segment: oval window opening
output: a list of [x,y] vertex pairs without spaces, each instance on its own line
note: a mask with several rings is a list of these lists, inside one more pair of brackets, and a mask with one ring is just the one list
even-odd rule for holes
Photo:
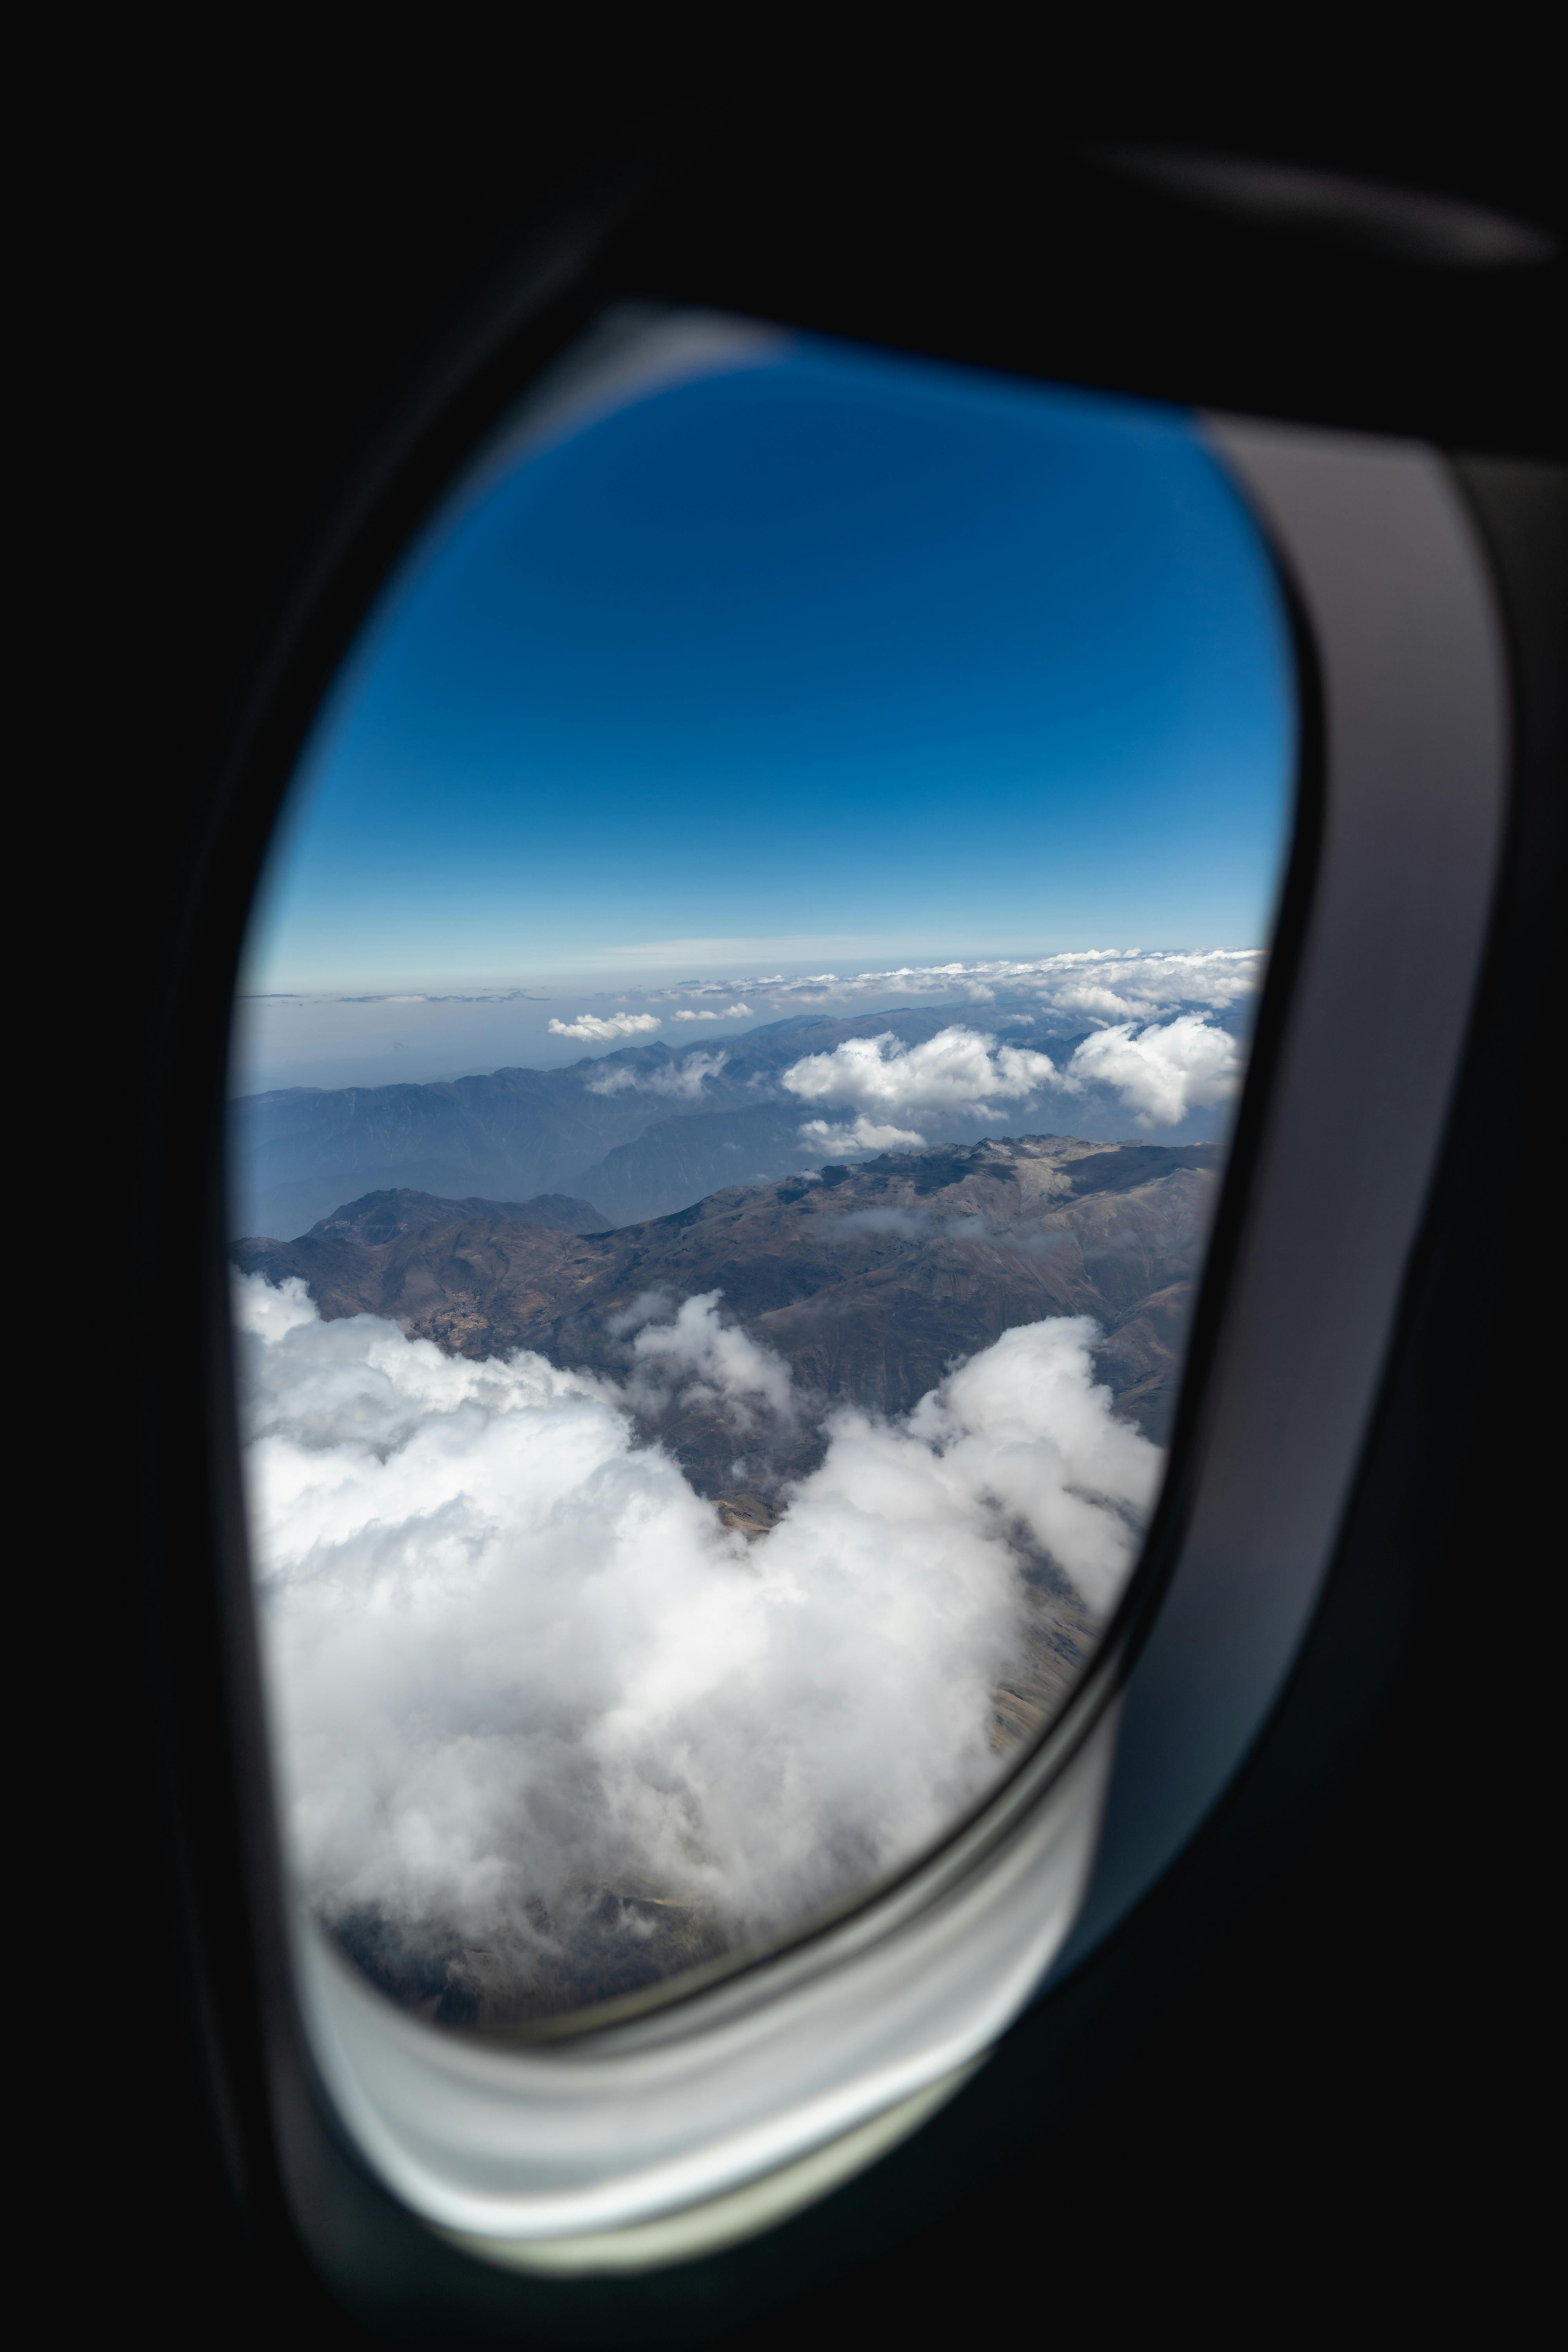
[[437,2026],[536,2034],[602,2021],[776,1948],[908,1869],[982,1804],[1061,1710],[1128,1586],[1154,1501],[1293,814],[1296,707],[1284,601],[1258,531],[1196,425],[1175,412],[899,360],[722,320],[616,318],[480,457],[388,585],[321,714],[279,826],[248,933],[233,1059],[233,1251],[253,1558],[286,1853],[302,1900],[339,1948],[391,2000]]

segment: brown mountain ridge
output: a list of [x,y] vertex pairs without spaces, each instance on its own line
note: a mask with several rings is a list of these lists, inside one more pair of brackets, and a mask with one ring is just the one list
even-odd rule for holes
[[717,1406],[674,1402],[646,1429],[676,1454],[699,1490],[765,1526],[772,1493],[820,1459],[822,1412],[846,1402],[888,1415],[907,1412],[950,1368],[1016,1326],[1055,1315],[1091,1315],[1105,1332],[1097,1364],[1122,1414],[1159,1442],[1167,1434],[1185,1326],[1215,1190],[1219,1147],[1116,1145],[1046,1135],[891,1153],[853,1167],[828,1165],[814,1179],[728,1188],[669,1216],[607,1232],[564,1231],[519,1220],[514,1207],[479,1201],[443,1203],[426,1195],[373,1194],[342,1208],[293,1242],[251,1237],[233,1245],[236,1265],[275,1281],[300,1276],[325,1318],[370,1312],[453,1353],[479,1358],[528,1348],[559,1365],[624,1379],[631,1354],[613,1324],[651,1294],[673,1309],[694,1295],[721,1293],[721,1312],[787,1362],[799,1392],[816,1406],[736,1476],[734,1431]]

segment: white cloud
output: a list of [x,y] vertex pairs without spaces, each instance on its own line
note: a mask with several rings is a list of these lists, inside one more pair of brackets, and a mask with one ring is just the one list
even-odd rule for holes
[[[1065,1318],[1015,1330],[959,1369],[900,1422],[840,1412],[821,1468],[799,1484],[780,1523],[748,1549],[659,1448],[638,1444],[618,1390],[521,1352],[506,1362],[458,1360],[372,1317],[321,1323],[298,1281],[273,1291],[258,1277],[240,1284],[251,1519],[290,1846],[303,1885],[328,1917],[372,1909],[416,1939],[501,1937],[513,1955],[558,1953],[574,1910],[631,1878],[689,1895],[743,1932],[795,1918],[912,1856],[947,1826],[999,1769],[988,1736],[992,1689],[1020,1656],[1027,1548],[1047,1549],[1096,1611],[1109,1606],[1131,1567],[1160,1463],[1156,1449],[1116,1419],[1092,1375],[1093,1323]],[[791,1409],[784,1366],[721,1322],[714,1293],[662,1319],[668,1302],[646,1301],[632,1347],[635,1379],[699,1383],[749,1412]]]
[[624,1065],[595,1072],[585,1080],[587,1090],[604,1097],[629,1090],[644,1091],[689,1101],[700,1099],[704,1081],[720,1074],[729,1058],[726,1049],[714,1053],[692,1052],[679,1061],[653,1070],[637,1070]]
[[686,1100],[700,1099],[704,1082],[719,1076],[728,1061],[728,1053],[721,1049],[714,1053],[693,1052],[662,1069],[646,1074],[646,1083],[649,1091]]
[[586,1042],[603,1042],[633,1035],[651,1034],[662,1025],[660,1017],[653,1014],[624,1013],[605,1016],[584,1013],[574,1022],[565,1023],[552,1017],[547,1024],[549,1033]]
[[889,1116],[932,1119],[971,1116],[993,1104],[1023,1103],[1045,1088],[1079,1097],[1089,1087],[1107,1089],[1147,1129],[1179,1126],[1194,1110],[1217,1106],[1236,1094],[1246,1065],[1236,1039],[1190,1011],[1159,1024],[1116,1023],[1084,1038],[1063,1070],[1043,1053],[1001,1045],[992,1034],[954,1024],[919,1045],[905,1046],[890,1034],[845,1040],[830,1051],[805,1057],[782,1073],[782,1087],[803,1100],[855,1107],[856,1119],[847,1127],[819,1118],[802,1126],[802,1139],[847,1150],[882,1150],[920,1145],[924,1134],[889,1123]]
[[655,1321],[654,1314],[669,1312],[669,1301],[657,1294],[644,1297],[652,1312],[617,1318],[624,1331],[641,1321],[632,1343],[634,1375],[626,1391],[641,1413],[657,1412],[678,1395],[682,1402],[723,1404],[733,1425],[743,1433],[753,1429],[759,1406],[785,1421],[795,1416],[789,1369],[774,1353],[758,1345],[739,1327],[721,1325],[718,1310],[721,1294],[717,1289],[688,1298],[668,1323]]
[[822,1118],[804,1122],[797,1132],[803,1141],[822,1146],[842,1153],[880,1152],[900,1149],[923,1147],[927,1139],[921,1132],[871,1120],[860,1113],[848,1124],[837,1124]]
[[1164,1024],[1137,1029],[1130,1023],[1105,1029],[1082,1041],[1069,1064],[1068,1083],[1075,1092],[1086,1082],[1112,1087],[1145,1128],[1177,1126],[1195,1108],[1212,1107],[1231,1098],[1239,1084],[1244,1064],[1233,1037],[1193,1014],[1183,1014]]
[[1046,1054],[998,1044],[993,1035],[954,1024],[915,1046],[907,1046],[891,1034],[847,1039],[828,1052],[807,1056],[781,1074],[783,1087],[804,1101],[847,1105],[865,1114],[952,1115],[973,1111],[988,1103],[1023,1099],[1056,1077],[1055,1066]]
[[700,1021],[705,1022],[752,1016],[752,1008],[744,1003],[735,1003],[721,1012],[711,1009],[680,1009],[675,1013],[674,1019],[684,1022]]
[[[1105,949],[1071,951],[1037,959],[1005,959],[908,965],[843,974],[829,970],[805,975],[780,972],[738,976],[713,985],[709,992],[764,993],[775,1003],[850,1004],[868,997],[933,995],[986,1005],[999,997],[1033,998],[1043,1014],[1055,1013],[1100,1024],[1153,1020],[1184,1010],[1223,1011],[1254,993],[1261,983],[1267,954],[1258,948],[1165,950]],[[743,951],[747,942],[721,943]]]

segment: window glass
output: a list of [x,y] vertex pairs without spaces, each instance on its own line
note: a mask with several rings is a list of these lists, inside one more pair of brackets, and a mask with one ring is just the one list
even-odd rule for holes
[[1194,424],[1174,412],[938,368],[709,319],[616,321],[485,454],[387,587],[308,743],[256,903],[237,1013],[231,1163],[247,1490],[286,1850],[302,1898],[338,1946],[393,2000],[440,2026],[549,2030],[776,1943],[911,1864],[981,1803],[1063,1705],[1125,1590],[1154,1500],[1290,822],[1296,721],[1286,616],[1261,538]]

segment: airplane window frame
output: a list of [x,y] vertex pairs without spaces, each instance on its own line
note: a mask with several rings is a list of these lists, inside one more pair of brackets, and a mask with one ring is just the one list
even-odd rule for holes
[[[451,398],[433,403],[441,413],[435,429],[422,435],[414,458],[401,461],[394,494],[370,485],[362,491],[358,511],[345,526],[300,604],[304,618],[296,620],[306,646],[301,656],[298,642],[265,683],[247,731],[249,739],[236,763],[237,782],[226,817],[225,863],[231,877],[256,863],[270,827],[270,813],[288,772],[287,746],[315,708],[321,686],[336,667],[332,648],[344,643],[344,618],[352,614],[366,583],[377,580],[407,535],[397,517],[425,509],[430,482],[449,478],[451,448],[469,442],[473,414],[486,403],[472,396],[472,371],[460,366],[454,373],[468,402],[466,423],[454,427]],[[287,1981],[280,1981],[264,1949],[270,1939],[275,1955],[283,1940],[274,1857],[253,1815],[248,1859],[251,1941],[264,1948],[259,1969],[265,1982],[260,1998],[276,2044],[289,2042],[294,2032]],[[225,1548],[229,1555],[228,1591],[219,1607],[232,1696],[251,1671],[245,1655],[249,1604],[247,1583],[241,1601],[232,1563],[237,1546],[243,1559],[243,1537],[232,1488],[226,1495]],[[555,310],[542,331],[533,328],[531,365],[537,363],[541,349],[560,351],[572,341],[593,306],[579,297],[576,305]],[[235,1709],[239,1775],[255,1786],[264,1766],[255,1719],[247,1724],[244,1702]],[[297,2227],[310,2192],[300,2182],[332,2168],[319,2149],[301,2166],[295,2149],[296,2178],[284,2185],[284,2201],[295,2208]],[[208,1446],[219,1460],[232,1439],[218,1381],[207,1380],[215,1413],[208,1429]],[[226,1360],[226,1301],[221,1281],[216,1282],[209,1361],[216,1370]],[[309,2104],[310,2063],[297,2047],[282,2061],[275,2045],[272,2056],[293,2079],[295,2088],[283,2098]],[[220,1217],[214,1213],[209,1238],[209,1269],[221,1264]],[[1276,1048],[1264,1052],[1265,1027],[1260,1026],[1252,1069],[1260,1074]],[[1239,1137],[1232,1165],[1237,1194],[1245,1191]],[[1248,1087],[1248,1109],[1265,1097],[1262,1075]],[[516,382],[516,341],[500,373]],[[306,2137],[331,2127],[318,2116],[314,2125],[298,2126]],[[209,1129],[209,1169],[216,1170],[219,1146]],[[245,894],[232,887],[227,897],[229,919]],[[1186,1386],[1195,1396],[1201,1384],[1195,1366]],[[1288,994],[1282,976],[1274,1001],[1282,1008]],[[1205,1284],[1205,1295],[1218,1296],[1218,1275]],[[335,2161],[353,2165],[340,2147]],[[1283,975],[1284,964],[1277,950],[1276,966]],[[277,2099],[276,2086],[263,2097]]]
[[[1187,1381],[1172,1474],[1138,1575],[1095,1663],[1037,1749],[945,1844],[893,1885],[845,1906],[839,1920],[693,1990],[674,1985],[624,2023],[598,2024],[591,2050],[530,2056],[490,2037],[490,2055],[393,2020],[306,1929],[294,1939],[296,1974],[314,2057],[355,2137],[414,2210],[489,2258],[561,2270],[620,2263],[682,2217],[682,2243],[700,2243],[699,2210],[815,2158],[819,2172],[830,2148],[973,2064],[1047,1964],[1066,1974],[1186,1840],[1246,1751],[1295,1650],[1325,1569],[1356,1448],[1310,1386],[1296,1397],[1291,1441],[1271,1462],[1299,1551],[1292,1581],[1277,1560],[1263,1587],[1277,1622],[1258,1607],[1255,1560],[1268,1543],[1267,1506],[1246,1538],[1222,1524],[1247,1476],[1234,1459],[1213,1502],[1215,1453],[1254,1454],[1268,1435],[1236,1438],[1215,1402],[1212,1362]],[[1504,765],[1500,655],[1484,576],[1441,465],[1422,450],[1211,419],[1209,435],[1251,491],[1295,586],[1303,637],[1332,647],[1325,730],[1341,785],[1310,792],[1292,860],[1295,956],[1277,957],[1270,1078],[1249,1095],[1252,1137],[1227,1176],[1218,1265],[1202,1288],[1211,1357],[1218,1326],[1237,1344],[1237,1256],[1280,1218],[1259,1163],[1293,1102],[1308,1140],[1334,1110],[1335,1059],[1354,1055],[1332,1005],[1345,977],[1305,979],[1337,895],[1342,940],[1325,952],[1331,973],[1361,952],[1362,1040],[1401,1026],[1399,984],[1438,1004],[1427,1087],[1406,1087],[1397,1126],[1346,1145],[1358,1223],[1391,1222],[1381,1197],[1402,1190],[1384,1280],[1359,1266],[1345,1225],[1311,1236],[1311,1207],[1300,1199],[1272,1244],[1276,1286],[1303,1255],[1344,1359],[1363,1349],[1338,1384],[1349,1432],[1360,1429],[1429,1174],[1491,898]],[[973,1911],[1028,1836],[1069,1805],[1048,1847],[1057,1877],[1032,1903],[1062,1920],[1079,1908],[1063,1843],[1089,1833],[1117,1742],[1106,1710],[1124,1689],[1147,1717],[1151,1685],[1174,1676],[1163,1738],[1189,1770],[1171,1819],[1151,1824],[1147,1790],[1180,1788],[1182,1771],[1119,1773],[1132,1788],[1068,1952],[1010,1942],[1006,1911]],[[1432,578],[1441,583],[1413,675],[1384,683],[1383,720],[1367,743],[1361,629],[1385,666],[1391,650],[1378,614],[1408,605]],[[1405,857],[1384,877],[1371,961],[1352,911],[1370,853],[1408,827],[1425,794],[1426,861]],[[1207,1680],[1198,1656],[1227,1639],[1231,1738],[1200,1763],[1207,1715],[1181,1686]],[[1278,1381],[1277,1345],[1252,1308],[1251,1359],[1227,1412],[1246,1420],[1245,1398]],[[920,2050],[889,2041],[900,2000],[929,2003],[940,1980],[950,2006]],[[1195,1559],[1206,1555],[1206,1589],[1172,1668],[1168,1585],[1191,1616]],[[941,1907],[968,1900],[964,1960],[942,1976]],[[1332,1039],[1328,1076],[1300,1072],[1314,1016]],[[1446,817],[1455,838],[1438,854],[1439,944],[1421,900]],[[1278,1323],[1299,1335],[1314,1312],[1298,1286]],[[595,2140],[595,2098],[616,2114],[616,2138]],[[1364,593],[1349,635],[1335,614],[1360,583]],[[1388,761],[1402,723],[1426,741]],[[1151,1632],[1158,1654],[1151,1675],[1138,1658]],[[770,2018],[764,2057],[755,2057],[763,2010]]]

